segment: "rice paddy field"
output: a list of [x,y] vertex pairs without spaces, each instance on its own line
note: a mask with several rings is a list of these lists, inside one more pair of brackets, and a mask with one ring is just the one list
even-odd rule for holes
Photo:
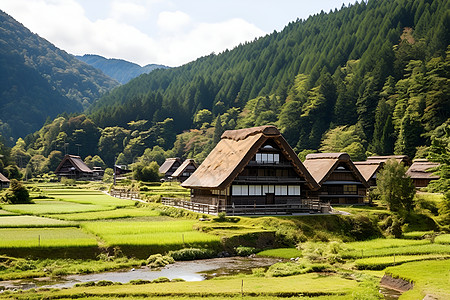
[[[230,218],[224,222],[213,221],[199,222],[195,213],[188,218],[182,214],[171,214],[156,204],[136,205],[135,201],[111,197],[103,192],[84,188],[67,188],[59,184],[40,185],[42,199],[34,199],[34,204],[12,205],[0,205],[0,267],[9,259],[1,258],[2,254],[18,257],[35,257],[35,265],[45,261],[46,269],[55,264],[51,257],[52,253],[57,253],[67,261],[66,265],[60,261],[55,274],[71,265],[70,273],[102,271],[114,269],[120,266],[139,266],[151,254],[191,247],[206,248],[222,251],[222,237],[230,238],[235,236],[255,238],[262,233],[275,232],[274,227],[283,225],[284,230],[292,230],[289,218]],[[413,290],[404,294],[400,299],[421,299],[427,294],[436,295],[444,299],[450,299],[450,279],[450,234],[435,234],[431,231],[407,232],[402,239],[379,238],[372,240],[353,242],[335,242],[330,234],[327,242],[311,241],[299,244],[299,248],[280,244],[288,248],[266,249],[256,255],[264,257],[276,257],[284,261],[299,257],[303,261],[315,258],[315,264],[323,265],[325,271],[312,271],[306,274],[294,275],[289,268],[295,268],[299,262],[292,260],[281,266],[286,269],[285,277],[274,277],[263,270],[256,270],[253,275],[240,275],[199,282],[171,282],[136,285],[131,284],[85,287],[57,290],[30,291],[12,294],[0,292],[0,298],[13,298],[104,299],[108,298],[153,299],[163,296],[168,299],[195,299],[199,297],[217,299],[239,298],[244,299],[278,299],[282,297],[293,297],[301,299],[311,296],[318,300],[329,299],[378,299],[378,283],[385,270],[388,274],[414,281],[415,285]],[[145,187],[147,196],[158,195],[171,196],[186,195],[186,190],[168,183],[161,185]],[[355,214],[363,213],[382,215],[390,215],[385,210],[369,208],[350,208],[342,209]],[[118,248],[128,257],[112,258],[103,252],[103,260],[96,258],[100,250]],[[3,268],[0,275],[4,278],[20,278],[29,274],[26,270],[13,271]],[[303,228],[326,222],[319,216],[301,219]],[[86,258],[92,259],[92,269],[84,264],[80,257],[72,257],[81,252],[86,252]],[[34,276],[48,276],[41,266],[33,271]],[[136,257],[136,261],[127,261],[131,256]]]

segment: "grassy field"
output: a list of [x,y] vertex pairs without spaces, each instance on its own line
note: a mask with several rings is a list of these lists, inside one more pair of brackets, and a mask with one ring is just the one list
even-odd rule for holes
[[46,190],[47,195],[61,200],[83,204],[99,205],[106,206],[120,207],[131,206],[135,205],[135,201],[132,200],[122,199],[110,196],[100,191],[85,190],[75,189],[59,189],[57,190]]
[[403,294],[399,299],[422,299],[427,295],[431,295],[430,299],[450,299],[450,259],[445,260],[427,261],[414,262],[387,268],[385,272],[395,278],[399,277],[409,281],[413,281],[415,285],[413,289]]
[[70,222],[48,218],[33,216],[23,215],[18,216],[0,216],[0,228],[15,228],[48,227],[72,227],[76,225],[74,222]]
[[50,217],[64,220],[77,221],[102,220],[111,219],[129,218],[144,217],[156,217],[160,215],[159,211],[147,208],[136,208],[121,208],[112,210],[97,212],[71,213],[73,214],[55,214]]
[[397,247],[366,249],[362,251],[348,251],[342,252],[342,258],[355,258],[374,257],[381,256],[402,255],[413,255],[436,254],[450,254],[450,245],[436,244],[421,244],[409,246]]
[[61,201],[55,200],[34,200],[35,204],[24,204],[6,205],[2,205],[2,209],[12,212],[20,214],[43,215],[53,214],[86,212],[95,211],[113,210],[116,207],[111,206],[88,204],[82,204],[74,202]]
[[0,248],[20,248],[49,247],[59,247],[57,248],[72,247],[97,246],[97,239],[92,235],[88,234],[77,228],[31,228],[9,229],[2,228],[0,231]]
[[[365,280],[358,281],[332,274],[323,274],[311,273],[302,275],[276,278],[264,278],[252,276],[227,277],[214,280],[195,282],[174,282],[137,285],[120,285],[101,287],[82,287],[66,290],[39,292],[41,298],[55,298],[59,299],[81,297],[152,297],[163,297],[167,299],[186,296],[202,297],[206,299],[218,297],[242,297],[241,291],[245,295],[254,297],[260,296],[255,299],[269,299],[264,297],[320,296],[329,295],[331,300],[341,296],[343,300],[360,294],[370,298],[370,293],[377,293],[377,291],[367,287]],[[30,294],[25,293],[13,295],[25,299],[31,295],[37,296],[36,293]]]
[[354,264],[357,269],[370,270],[382,270],[386,268],[386,267],[398,265],[409,262],[427,260],[445,259],[449,259],[450,255],[442,255],[431,254],[427,255],[399,255],[391,256],[373,257],[355,260]]
[[146,246],[161,250],[167,249],[168,250],[179,249],[184,247],[201,246],[216,246],[220,241],[220,237],[193,230],[193,224],[197,221],[191,220],[170,220],[172,221],[152,222],[123,222],[119,221],[103,222],[84,222],[80,224],[85,230],[99,236],[110,245]]
[[276,257],[288,259],[293,258],[302,257],[302,253],[301,251],[294,248],[280,248],[276,249],[270,249],[262,251],[258,253],[257,252],[257,256],[270,257]]

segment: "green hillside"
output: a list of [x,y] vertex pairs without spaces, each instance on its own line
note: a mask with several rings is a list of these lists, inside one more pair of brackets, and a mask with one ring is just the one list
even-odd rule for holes
[[145,162],[156,160],[159,164],[167,156],[189,157],[201,162],[212,149],[224,130],[271,124],[277,125],[292,146],[302,155],[311,151],[347,151],[355,160],[364,159],[367,154],[404,154],[425,158],[432,136],[442,137],[449,125],[450,110],[449,55],[450,2],[443,0],[387,0],[357,3],[333,12],[323,13],[290,23],[282,30],[216,55],[212,54],[180,67],[163,70],[159,69],[134,79],[99,99],[89,108],[87,116],[61,117],[27,138],[16,150],[47,156],[53,150],[66,151],[84,156],[99,154],[111,166],[116,155],[120,163]]
[[48,117],[53,118],[64,112],[79,112],[88,107],[90,103],[118,84],[117,82],[90,66],[81,62],[71,55],[59,49],[49,42],[30,31],[21,24],[5,13],[0,10],[0,129],[0,133],[8,142],[40,129]]

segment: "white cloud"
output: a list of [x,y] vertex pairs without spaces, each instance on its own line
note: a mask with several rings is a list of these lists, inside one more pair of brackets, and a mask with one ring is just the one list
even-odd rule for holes
[[[150,63],[157,63],[172,66],[177,66],[213,52],[219,53],[227,48],[232,48],[243,42],[265,34],[261,29],[242,19],[234,19],[217,23],[196,22],[188,14],[177,10],[159,12],[158,19],[145,19],[145,26],[154,28],[145,32],[132,22],[139,18],[147,17],[151,6],[157,2],[152,0],[135,2],[131,0],[110,3],[106,1],[112,7],[104,9],[109,11],[106,18],[88,18],[84,9],[76,0],[1,0],[0,8],[34,32],[45,38],[60,48],[70,53],[79,55],[86,54],[97,54],[111,58],[121,58],[144,65]],[[152,36],[146,32],[153,32]]]
[[119,1],[117,0],[112,2],[110,15],[112,19],[119,20],[126,20],[133,21],[140,20],[146,16],[147,12],[147,8],[145,5],[137,4],[138,3]]
[[190,24],[191,20],[191,18],[186,13],[179,11],[172,12],[166,11],[159,13],[157,24],[159,28],[160,29],[164,32],[166,31],[170,32],[174,32],[179,31],[184,29]]

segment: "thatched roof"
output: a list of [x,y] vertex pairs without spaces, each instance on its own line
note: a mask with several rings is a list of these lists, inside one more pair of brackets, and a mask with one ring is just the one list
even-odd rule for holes
[[439,179],[440,177],[436,175],[433,175],[433,172],[428,169],[432,168],[437,167],[440,165],[439,163],[431,162],[425,159],[418,159],[413,161],[413,163],[409,168],[406,173],[408,175],[413,179],[428,179],[432,180],[435,179]]
[[313,154],[308,154],[305,161],[303,163],[304,165],[318,184],[321,185],[327,180],[330,175],[337,167],[339,163],[346,163],[349,169],[353,172],[363,185],[369,187],[367,182],[353,163],[347,153],[315,153]]
[[260,148],[267,140],[272,139],[280,148],[285,156],[292,164],[297,173],[305,178],[307,183],[311,189],[318,189],[317,184],[303,165],[295,153],[275,126],[261,126],[259,127],[249,128],[237,130],[229,130],[224,132],[220,141],[194,173],[182,184],[183,187],[192,188],[219,189],[224,189],[229,186],[232,182],[250,161]]
[[6,183],[11,181],[5,176],[1,173],[0,174],[0,182]]
[[164,174],[168,172],[172,167],[175,162],[179,162],[181,164],[182,162],[180,158],[167,158],[164,163],[160,166],[159,171],[160,173]]
[[172,177],[177,177],[183,174],[183,173],[188,166],[191,165],[195,167],[196,170],[198,167],[197,163],[192,159],[187,159],[182,163],[172,175]]
[[395,159],[398,163],[402,162],[406,165],[411,165],[411,161],[409,157],[406,155],[389,155],[385,156],[373,156],[367,157],[367,161],[377,161],[385,163],[386,161],[390,159]]
[[81,158],[80,156],[70,155],[65,155],[61,162],[58,166],[55,171],[55,173],[58,173],[66,161],[69,161],[75,169],[76,168],[79,172],[86,173],[93,173],[93,172],[84,162]]
[[384,163],[385,162],[378,161],[372,160],[374,161],[366,161],[354,162],[354,164],[366,181],[368,181],[383,167]]

